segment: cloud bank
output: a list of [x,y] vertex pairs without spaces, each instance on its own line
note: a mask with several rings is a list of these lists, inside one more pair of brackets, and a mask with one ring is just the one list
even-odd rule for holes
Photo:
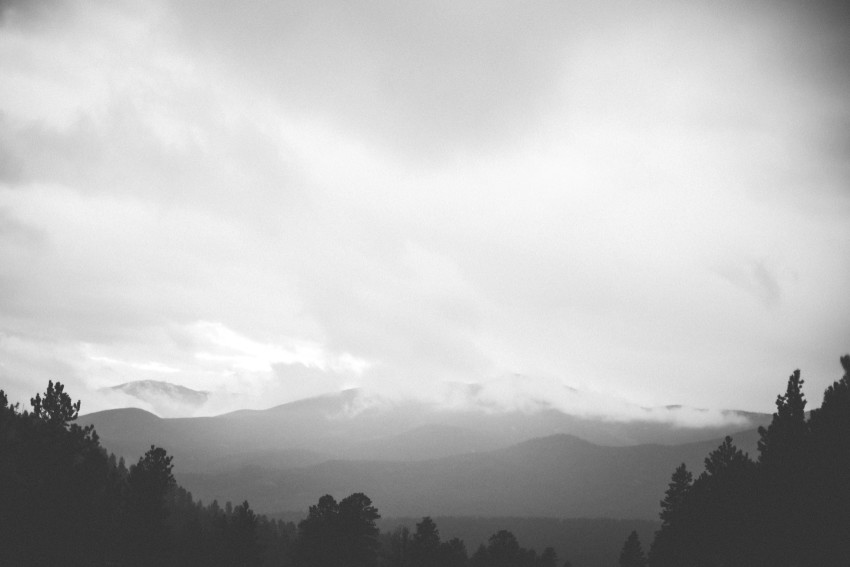
[[512,374],[528,377],[516,386],[535,392],[535,378],[640,406],[672,405],[768,411],[792,369],[802,367],[812,405],[837,374],[835,358],[848,350],[850,261],[850,109],[846,100],[850,71],[846,8],[835,2],[649,2],[497,2],[351,3],[325,1],[264,3],[128,2],[8,2],[0,5],[0,380],[13,399],[27,400],[50,379],[61,379],[92,411],[110,405],[92,392],[130,380],[156,379],[222,394],[220,410],[267,406],[356,385],[389,394],[426,395],[446,382],[488,382]]

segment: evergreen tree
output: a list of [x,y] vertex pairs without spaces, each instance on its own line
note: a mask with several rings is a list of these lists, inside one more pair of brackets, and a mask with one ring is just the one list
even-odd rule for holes
[[167,516],[166,498],[176,484],[172,471],[173,467],[173,457],[168,455],[165,449],[151,445],[150,449],[139,459],[138,463],[130,468],[127,480],[131,510],[135,513],[156,520],[164,520]]
[[385,564],[389,567],[408,567],[411,563],[410,553],[411,539],[410,530],[406,527],[402,526],[397,528],[391,533],[386,535],[382,546],[385,556]]
[[440,565],[440,535],[436,525],[430,517],[425,517],[417,525],[411,541],[410,552],[411,562],[414,567],[436,567]]
[[34,398],[31,398],[32,412],[35,417],[42,420],[51,425],[59,427],[66,427],[73,421],[77,419],[79,410],[81,406],[81,401],[73,403],[69,395],[64,392],[64,387],[61,383],[57,382],[55,386],[50,380],[43,399],[38,393]]
[[651,546],[650,560],[653,567],[676,567],[686,565],[746,565],[751,553],[752,495],[754,491],[754,463],[732,443],[732,438],[727,436],[721,445],[704,460],[705,470],[694,482],[690,482],[691,474],[681,465],[674,474],[665,498],[662,502],[662,525]]
[[340,565],[344,558],[341,554],[339,527],[339,505],[331,495],[323,495],[316,505],[309,506],[307,518],[298,523],[298,537],[296,549],[296,564],[306,567],[322,567]]
[[650,546],[651,565],[660,567],[681,565],[691,553],[692,545],[690,541],[693,527],[687,500],[693,481],[693,476],[683,462],[674,472],[664,498],[660,503],[661,508],[660,517],[662,525]]
[[838,567],[846,564],[850,553],[850,397],[850,355],[840,358],[845,375],[826,390],[821,408],[813,410],[807,421],[805,411],[806,402],[799,370],[790,375],[784,394],[777,397],[777,408],[769,427],[759,429],[759,459],[755,464],[727,438],[705,461],[705,471],[692,483],[683,468],[677,469],[661,507],[662,525],[652,544],[650,558],[651,567],[693,566]]
[[810,485],[816,488],[807,506],[809,519],[806,534],[810,540],[810,554],[807,559],[809,565],[844,565],[850,555],[850,468],[850,355],[844,355],[840,360],[844,373],[843,377],[828,387],[824,393],[822,407],[811,412],[810,423],[812,446]]
[[642,548],[638,535],[636,531],[632,531],[626,540],[622,548],[619,558],[619,567],[647,567],[647,559]]
[[308,567],[325,567],[343,565],[354,567],[373,567],[377,564],[378,554],[378,529],[375,522],[381,516],[370,500],[364,493],[354,493],[337,504],[332,496],[326,495],[321,498],[316,506],[311,506],[306,519],[299,523],[298,529],[299,535],[296,552],[296,563]]
[[463,541],[456,537],[440,544],[439,555],[439,561],[435,564],[441,567],[466,567],[468,558],[466,547]]
[[128,559],[135,560],[139,565],[162,563],[168,551],[169,543],[165,520],[168,515],[167,497],[176,484],[172,472],[172,458],[163,448],[152,446],[139,460],[137,464],[131,466],[127,478],[127,535],[130,552]]
[[228,519],[228,536],[226,540],[228,551],[230,558],[229,564],[235,567],[239,566],[246,567],[258,565],[260,560],[260,551],[257,540],[257,533],[258,519],[255,513],[251,510],[248,502],[244,500],[242,504],[236,506]]
[[798,564],[805,559],[802,550],[808,547],[806,532],[810,510],[806,510],[813,488],[811,474],[810,435],[805,413],[806,400],[802,390],[803,380],[798,369],[788,379],[785,395],[776,396],[776,410],[768,428],[759,427],[759,489],[756,503],[758,519],[754,539],[772,564],[778,567]]
[[489,560],[489,564],[493,567],[515,567],[521,563],[521,548],[514,534],[507,530],[499,530],[488,539],[487,554]]
[[128,471],[123,460],[105,453],[92,426],[83,428],[74,423],[81,405],[72,402],[61,383],[50,382],[46,392],[31,399],[33,411],[18,413],[17,404],[9,405],[5,392],[0,391],[0,565],[28,566],[61,565],[71,566],[108,565],[205,565],[209,566],[260,565],[258,529],[272,553],[266,556],[267,564],[280,566],[287,555],[295,527],[257,517],[246,502],[231,509],[229,518],[214,504],[206,508],[192,500],[191,494],[175,485],[172,460],[164,449],[153,447]]
[[557,555],[553,547],[546,547],[541,555],[538,563],[540,567],[557,567]]
[[681,512],[684,506],[684,502],[693,480],[693,474],[688,470],[684,462],[674,471],[664,498],[660,503],[661,507],[660,518],[662,521],[662,525],[668,526],[674,523],[677,517]]
[[488,567],[491,565],[487,548],[481,543],[469,560],[469,567]]
[[10,406],[4,393],[0,398],[0,546],[0,564],[80,564],[99,560],[99,553],[105,548],[104,487],[107,478],[108,460],[92,429],[68,424],[75,419],[80,403],[73,403],[61,384],[50,382],[43,399],[40,393],[30,400],[34,411],[18,413],[16,404]]
[[379,532],[375,522],[381,517],[369,497],[362,493],[354,493],[341,501],[339,507],[340,527],[346,550],[347,564],[352,567],[374,567],[377,563],[377,553],[379,545],[377,537]]
[[802,457],[798,453],[806,446],[808,434],[808,426],[805,413],[806,400],[802,390],[803,381],[800,375],[800,370],[796,370],[789,378],[785,395],[778,396],[776,402],[777,411],[773,415],[772,421],[768,428],[758,427],[759,435],[758,448],[760,453],[759,462],[771,466],[782,466],[787,463],[795,461]]

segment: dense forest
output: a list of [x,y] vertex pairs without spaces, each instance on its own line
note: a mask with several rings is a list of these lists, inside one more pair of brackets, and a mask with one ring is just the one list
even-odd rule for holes
[[381,535],[375,523],[381,517],[367,495],[357,492],[337,502],[331,495],[322,496],[298,525],[255,514],[248,502],[204,505],[174,481],[172,459],[163,448],[153,446],[131,467],[101,447],[95,428],[75,425],[81,402],[73,403],[62,384],[50,382],[45,393],[31,399],[32,411],[19,411],[18,403],[10,405],[3,390],[0,394],[0,565],[133,566],[240,566],[357,567],[496,566],[553,567],[559,564],[551,547],[540,553],[521,547],[511,532],[501,529],[469,556],[464,543],[456,538],[442,542],[435,522],[424,517],[412,534],[406,527]]
[[675,470],[661,506],[662,525],[651,545],[648,559],[651,567],[713,566],[830,567],[846,566],[850,560],[850,355],[841,358],[844,376],[825,390],[821,407],[808,413],[802,387],[804,382],[798,369],[789,377],[785,394],[777,396],[775,413],[769,427],[759,429],[758,458],[754,460],[735,447],[730,436],[706,458],[704,471],[696,477],[683,465]]
[[[381,516],[369,497],[358,492],[340,500],[323,495],[298,524],[256,515],[248,503],[204,504],[174,482],[172,458],[163,448],[153,446],[130,467],[101,447],[95,428],[75,425],[81,402],[73,403],[62,384],[50,382],[45,393],[30,399],[32,410],[20,410],[0,389],[0,565],[169,565],[335,567],[558,567],[572,564],[549,546],[540,552],[525,548],[509,530],[497,530],[474,551],[458,538],[443,540],[435,522],[426,516],[411,530],[404,526],[382,534],[375,523]],[[761,428],[756,461],[735,447],[730,436],[705,459],[705,470],[696,477],[683,464],[675,470],[661,504],[661,526],[645,553],[636,531],[621,545],[620,567],[827,566],[845,565],[850,554],[850,355],[841,358],[845,376],[826,390],[822,406],[808,413],[799,370],[792,374],[769,427]]]

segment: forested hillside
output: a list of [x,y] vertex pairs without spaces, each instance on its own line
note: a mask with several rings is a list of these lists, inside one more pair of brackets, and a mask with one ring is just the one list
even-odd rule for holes
[[153,446],[130,467],[104,450],[93,427],[76,425],[80,402],[74,404],[61,383],[49,383],[46,392],[31,399],[32,411],[20,411],[0,389],[0,515],[0,565],[29,566],[61,565],[72,566],[178,566],[193,565],[230,566],[355,567],[460,566],[494,567],[505,564],[527,567],[554,567],[559,563],[552,547],[540,553],[521,547],[513,533],[499,529],[470,555],[462,541],[456,538],[443,542],[433,521],[424,517],[413,532],[404,528],[381,536],[375,522],[381,517],[368,495],[356,492],[338,502],[330,495],[322,496],[298,525],[255,514],[247,501],[234,507],[229,501],[222,508],[216,500],[206,506],[174,482],[172,458],[163,448]]
[[[229,472],[179,473],[179,481],[204,499],[241,500],[246,498],[266,513],[303,510],[321,493],[346,494],[362,490],[383,504],[381,509],[391,516],[470,516],[602,517],[656,519],[659,495],[665,490],[670,471],[683,461],[692,467],[700,466],[705,455],[716,447],[720,440],[672,446],[644,445],[629,447],[608,447],[596,445],[569,435],[556,435],[526,441],[503,449],[414,462],[395,461],[333,460],[308,466],[276,468],[255,466],[249,462]],[[736,441],[755,450],[758,437],[756,430],[735,435]]]
[[785,393],[776,398],[777,410],[769,427],[759,429],[758,458],[754,460],[735,446],[730,437],[704,460],[704,472],[696,476],[683,464],[675,470],[661,505],[662,526],[651,546],[649,557],[652,567],[705,566],[846,566],[850,557],[850,355],[840,358],[845,374],[825,391],[822,406],[806,414],[806,402],[802,387],[804,382],[798,369],[789,377]]
[[503,449],[528,440],[557,435],[571,435],[597,445],[613,447],[647,444],[678,445],[719,439],[769,423],[770,415],[730,410],[713,412],[675,406],[658,408],[635,408],[633,420],[611,419],[598,415],[571,415],[543,400],[526,410],[492,407],[475,397],[475,385],[463,385],[461,406],[443,406],[414,399],[385,399],[358,388],[299,400],[262,410],[243,410],[211,417],[163,418],[137,408],[114,409],[80,416],[78,423],[95,426],[104,444],[119,456],[134,458],[152,444],[166,446],[180,463],[180,473],[227,472],[247,463],[265,468],[286,468],[316,464],[328,460],[425,461],[467,453]]
[[[405,524],[381,535],[377,522],[381,515],[369,496],[359,490],[338,501],[330,495],[321,496],[297,525],[255,514],[246,500],[238,505],[203,504],[175,483],[173,458],[163,448],[152,446],[131,467],[107,452],[93,427],[74,424],[80,408],[58,383],[49,382],[47,390],[31,399],[32,410],[22,410],[0,393],[0,565],[128,565],[269,565],[299,567],[550,567],[583,564],[570,561],[580,556],[533,540],[538,549],[524,547],[512,531],[498,527],[473,549],[457,536],[441,537],[437,522],[426,516],[413,527]],[[845,566],[850,551],[850,355],[840,358],[845,375],[826,390],[822,406],[807,413],[801,373],[792,373],[769,426],[760,428],[755,461],[727,438],[704,459],[704,470],[696,476],[685,463],[676,468],[664,494],[659,490],[661,526],[650,543],[647,557],[636,529],[624,541],[607,542],[620,550],[620,567]],[[509,457],[522,462],[522,451]]]

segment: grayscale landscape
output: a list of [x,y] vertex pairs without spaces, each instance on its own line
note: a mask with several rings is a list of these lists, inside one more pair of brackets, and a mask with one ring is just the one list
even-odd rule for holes
[[850,3],[837,0],[452,0],[245,0],[0,0],[0,567],[847,567],[850,547]]

